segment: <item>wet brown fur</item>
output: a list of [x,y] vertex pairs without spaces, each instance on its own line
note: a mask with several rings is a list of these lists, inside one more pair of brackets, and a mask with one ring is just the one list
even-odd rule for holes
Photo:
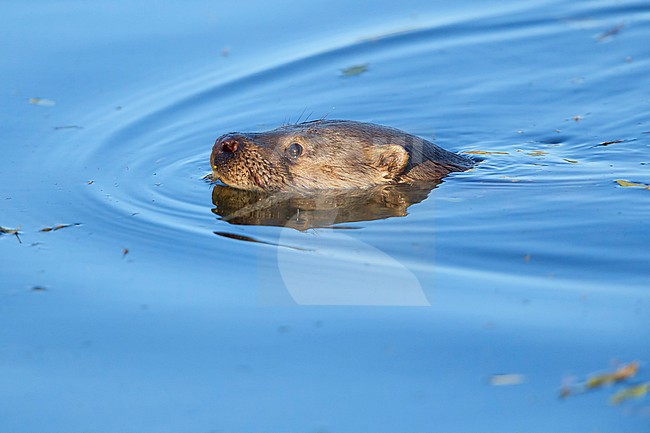
[[[435,182],[451,172],[468,170],[475,162],[471,159],[445,150],[428,141],[397,129],[368,123],[342,120],[318,120],[283,126],[263,133],[229,133],[218,138],[213,148],[210,161],[214,177],[233,187],[251,190],[298,190],[364,188],[387,183]],[[236,152],[223,152],[222,147],[223,140],[236,140],[238,146]],[[287,151],[291,143],[299,143],[303,150],[299,157],[293,159]]]

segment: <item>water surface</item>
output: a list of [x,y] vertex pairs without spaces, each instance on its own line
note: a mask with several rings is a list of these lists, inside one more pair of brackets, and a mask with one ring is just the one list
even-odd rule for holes
[[[324,2],[298,7],[290,2],[194,2],[90,2],[34,2],[4,5],[2,17],[1,118],[0,227],[21,229],[19,236],[0,234],[0,400],[0,431],[43,432],[431,432],[647,431],[650,421],[648,396],[613,406],[607,401],[620,386],[558,399],[561,384],[638,359],[642,368],[630,384],[649,381],[650,279],[649,227],[650,183],[650,7],[643,1],[444,3],[418,1],[378,4]],[[264,131],[303,116],[371,121],[403,129],[454,151],[479,152],[485,160],[471,171],[453,174],[403,214],[303,230],[280,226],[233,224],[214,212],[213,186],[204,180],[213,139],[227,131]],[[494,374],[515,374],[524,381],[508,386],[490,385]]]

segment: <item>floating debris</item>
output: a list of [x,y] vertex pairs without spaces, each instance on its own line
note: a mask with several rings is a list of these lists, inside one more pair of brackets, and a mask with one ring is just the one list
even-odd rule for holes
[[463,151],[462,153],[466,154],[481,155],[494,155],[496,154],[501,155],[505,155],[509,154],[508,152],[498,151],[490,151],[474,150],[472,151]]
[[596,36],[596,40],[599,42],[602,42],[611,38],[617,34],[625,27],[625,23],[619,23],[606,31]]
[[586,389],[591,389],[619,382],[632,377],[637,373],[639,366],[639,362],[635,361],[628,364],[624,364],[612,373],[605,373],[590,377],[585,384]]
[[607,141],[599,143],[598,142],[598,146],[607,146],[613,144],[625,142],[627,140],[621,139],[617,140]]
[[344,77],[351,77],[361,75],[361,74],[366,72],[367,71],[369,66],[367,62],[363,64],[355,65],[342,69],[341,72]]
[[10,235],[14,235],[21,244],[23,242],[20,238],[20,225],[18,228],[14,229],[7,228],[0,226],[0,235],[5,234]]
[[497,374],[491,376],[489,380],[490,385],[495,386],[502,386],[515,385],[522,384],[525,380],[525,375],[521,374]]
[[577,164],[578,162],[579,161],[575,160],[563,158],[564,161],[572,164]]
[[615,405],[619,404],[624,401],[633,398],[640,398],[645,396],[650,390],[650,381],[645,383],[641,384],[622,389],[617,392],[611,396],[610,401],[611,404]]
[[0,234],[15,234],[19,232],[20,227],[16,229],[5,228],[5,227],[0,226]]
[[638,371],[639,367],[639,361],[634,361],[627,364],[624,364],[612,372],[595,375],[590,377],[583,383],[575,385],[563,385],[560,390],[560,397],[565,398],[571,395],[581,394],[592,390],[615,384],[634,377]]
[[540,156],[548,154],[548,152],[540,150],[535,150],[537,151],[532,151],[527,153],[528,156]]
[[34,98],[29,98],[28,102],[33,105],[44,106],[49,107],[54,106],[57,104],[54,100],[42,98],[38,98],[32,97]]
[[614,181],[620,186],[623,187],[637,187],[645,189],[650,190],[650,185],[642,183],[632,182],[625,180],[619,179]]
[[41,232],[47,232],[56,231],[65,228],[82,225],[79,223],[75,223],[73,224],[61,224],[51,227],[46,227],[39,230]]
[[123,258],[127,255],[129,254],[129,249],[127,248],[123,248],[122,251],[122,258]]

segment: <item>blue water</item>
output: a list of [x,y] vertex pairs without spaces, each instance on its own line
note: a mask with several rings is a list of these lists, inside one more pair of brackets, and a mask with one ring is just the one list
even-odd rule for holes
[[[638,359],[642,369],[628,384],[650,381],[650,189],[650,105],[650,4],[627,1],[442,2],[410,1],[377,3],[345,2],[194,2],[4,2],[0,16],[0,227],[20,229],[20,235],[0,234],[0,432],[236,432],[649,432],[650,396],[613,406],[607,401],[620,385],[559,399],[560,386]],[[484,161],[471,171],[453,174],[404,216],[308,229],[232,224],[213,213],[212,186],[202,178],[210,169],[208,159],[214,138],[228,131],[264,131],[300,117],[365,120],[399,128],[457,152],[481,151]],[[521,383],[496,387],[489,380],[494,374],[517,374]],[[365,65],[366,71],[347,77],[345,69]],[[42,228],[80,223],[45,233]]]

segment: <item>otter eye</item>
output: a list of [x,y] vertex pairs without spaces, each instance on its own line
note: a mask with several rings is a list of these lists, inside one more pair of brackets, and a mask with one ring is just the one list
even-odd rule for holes
[[303,152],[303,148],[300,144],[296,143],[293,143],[285,149],[288,156],[294,159],[298,158],[302,153]]

